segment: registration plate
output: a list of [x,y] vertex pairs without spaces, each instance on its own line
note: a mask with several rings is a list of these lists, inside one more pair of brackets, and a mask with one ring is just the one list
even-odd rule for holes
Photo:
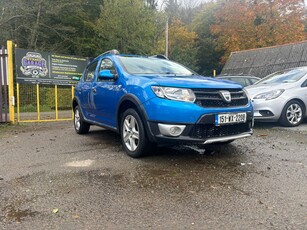
[[245,123],[246,121],[246,113],[231,113],[229,114],[220,114],[216,115],[215,120],[215,124],[218,125],[226,124],[239,123]]

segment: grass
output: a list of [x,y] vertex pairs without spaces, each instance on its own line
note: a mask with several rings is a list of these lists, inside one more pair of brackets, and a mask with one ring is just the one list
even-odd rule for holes
[[[27,105],[21,106],[20,107],[20,112],[37,112],[37,106],[32,104]],[[40,105],[40,111],[43,112],[51,112],[55,110],[50,107],[51,106],[44,105]]]

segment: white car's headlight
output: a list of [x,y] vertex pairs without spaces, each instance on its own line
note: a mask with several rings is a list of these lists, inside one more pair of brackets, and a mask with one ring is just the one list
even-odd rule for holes
[[277,89],[279,90],[274,90],[256,95],[253,99],[260,99],[271,100],[279,97],[285,90],[283,89]]
[[161,98],[166,98],[172,100],[182,101],[187,102],[191,102],[193,103],[196,99],[195,95],[191,89],[180,88],[166,87],[153,86],[151,87],[156,96],[157,96]]

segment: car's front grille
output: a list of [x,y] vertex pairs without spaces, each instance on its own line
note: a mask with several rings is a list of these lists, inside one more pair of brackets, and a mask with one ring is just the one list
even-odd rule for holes
[[222,90],[214,89],[193,89],[194,94],[196,95],[196,99],[195,103],[199,105],[200,106],[207,108],[214,107],[212,108],[220,107],[224,108],[225,107],[232,107],[243,106],[248,104],[248,98],[244,91],[241,89],[228,89],[225,91],[229,91],[231,96],[231,100],[230,102],[226,102],[222,97],[220,91]]
[[211,138],[216,137],[221,137],[235,135],[246,132],[250,132],[251,128],[249,123],[245,123],[241,124],[234,124],[228,125],[216,126],[213,124],[201,124],[195,125],[193,129],[191,130],[190,137],[194,138],[203,139]]

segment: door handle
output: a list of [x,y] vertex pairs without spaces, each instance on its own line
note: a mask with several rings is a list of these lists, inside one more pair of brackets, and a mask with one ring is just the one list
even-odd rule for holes
[[98,91],[96,90],[98,89],[94,88],[92,89],[93,93],[96,93]]

